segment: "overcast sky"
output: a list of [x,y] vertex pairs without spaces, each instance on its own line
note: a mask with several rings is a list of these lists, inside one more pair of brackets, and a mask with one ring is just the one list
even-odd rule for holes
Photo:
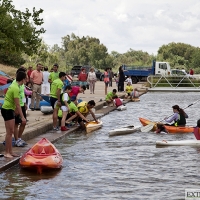
[[180,42],[192,45],[196,47],[200,46],[200,0],[71,0],[13,0],[13,3],[17,9],[23,11],[28,7],[31,11],[34,6],[37,9],[42,8],[44,11],[41,16],[44,20],[43,26],[46,30],[46,33],[42,36],[45,42],[49,45],[57,44],[61,46],[62,37],[69,35],[73,32],[80,37],[87,36],[99,38],[101,43],[103,43],[108,49],[109,53],[112,51],[116,51],[120,53],[125,53],[130,49],[146,51],[150,54],[157,54],[158,49],[164,44],[167,44],[171,42]]

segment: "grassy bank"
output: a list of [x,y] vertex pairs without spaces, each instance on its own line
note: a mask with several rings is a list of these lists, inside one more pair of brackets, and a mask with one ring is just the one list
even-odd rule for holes
[[0,70],[11,76],[11,77],[15,77],[15,75],[17,68],[11,66],[7,66],[2,64],[0,64]]

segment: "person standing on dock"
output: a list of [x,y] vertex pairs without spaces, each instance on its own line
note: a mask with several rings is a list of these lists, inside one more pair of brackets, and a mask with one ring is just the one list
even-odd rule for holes
[[61,101],[60,97],[62,89],[64,85],[64,83],[63,83],[65,79],[66,74],[64,72],[60,72],[59,74],[59,78],[54,80],[51,85],[50,99],[51,105],[53,109],[53,130],[57,131],[60,129],[57,126],[58,111],[61,106]]
[[26,78],[26,73],[21,71],[17,73],[16,78],[16,82],[10,85],[6,94],[4,103],[1,109],[1,113],[4,119],[5,123],[6,132],[5,143],[5,152],[4,157],[8,158],[12,158],[17,156],[19,155],[14,154],[12,150],[12,135],[14,134],[15,118],[15,113],[19,113],[19,114],[21,118],[22,124],[26,124],[26,120],[22,112],[19,100],[20,96],[19,90],[19,86],[23,84]]
[[105,95],[107,95],[107,90],[109,83],[109,74],[108,73],[109,69],[107,68],[106,68],[104,73],[104,77],[105,89]]
[[118,92],[124,92],[124,86],[125,76],[121,65],[119,68],[119,72],[118,76],[119,76],[118,88]]
[[43,81],[41,90],[41,94],[43,94],[49,96],[50,92],[50,82],[49,84],[48,80],[50,73],[48,71],[48,67],[44,67],[44,71],[42,72],[43,74]]
[[58,64],[54,64],[53,67],[53,72],[51,72],[49,76],[48,81],[50,84],[55,80],[59,78],[59,74],[58,67],[59,67]]
[[[39,95],[41,92],[41,85],[43,81],[43,74],[41,70],[42,66],[39,62],[36,67],[36,70],[35,70],[31,73],[30,80],[32,84],[33,93],[32,93],[30,109],[33,110],[31,111],[38,110],[39,112],[40,108],[39,106],[40,102],[40,95]],[[35,99],[36,101],[36,106],[35,103]]]

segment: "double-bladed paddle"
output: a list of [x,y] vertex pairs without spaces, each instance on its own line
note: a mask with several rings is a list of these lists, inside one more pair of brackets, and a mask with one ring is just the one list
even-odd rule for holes
[[[149,124],[145,126],[141,127],[141,130],[140,128],[141,132],[148,132],[152,130],[155,125],[156,124],[165,120],[166,119],[163,119],[158,122],[152,122]],[[189,107],[195,104],[199,101],[200,101],[200,99],[198,100],[184,108],[182,109],[184,110]],[[167,117],[167,118],[171,117],[173,114]]]

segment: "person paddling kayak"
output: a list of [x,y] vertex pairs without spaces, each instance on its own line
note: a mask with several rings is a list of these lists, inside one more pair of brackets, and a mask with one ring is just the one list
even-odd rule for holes
[[[165,117],[167,118],[164,118],[165,121],[169,123],[173,122],[174,120],[174,123],[169,125],[172,126],[185,126],[186,124],[186,118],[188,118],[188,115],[184,112],[185,111],[178,106],[179,105],[176,105],[172,106],[174,114],[169,118]],[[170,124],[165,124],[168,125]]]

